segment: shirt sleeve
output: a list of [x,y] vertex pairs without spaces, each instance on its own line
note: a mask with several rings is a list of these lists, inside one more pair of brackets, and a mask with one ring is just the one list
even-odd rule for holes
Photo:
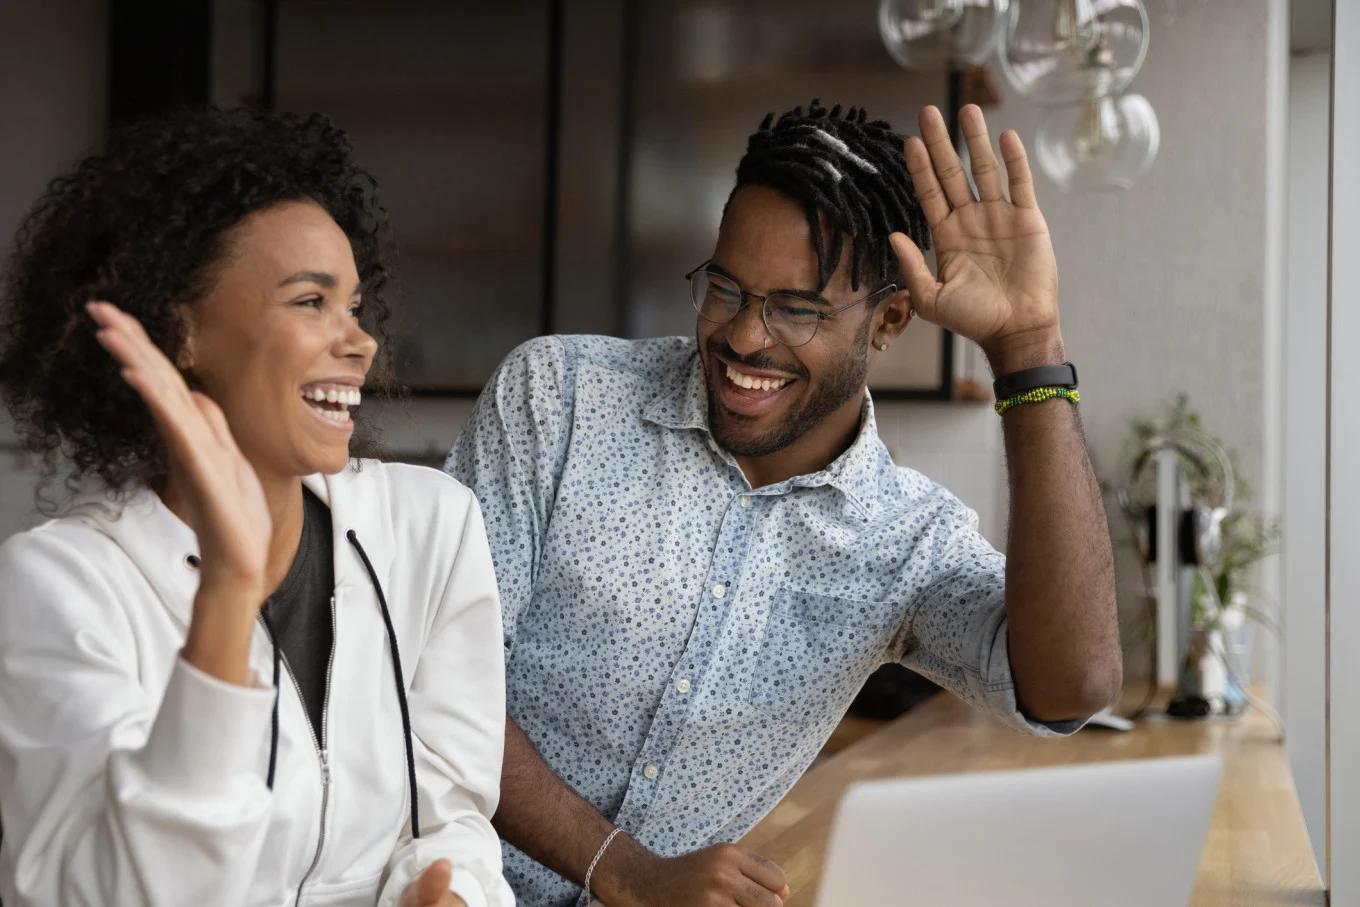
[[377,904],[388,907],[397,903],[406,886],[437,859],[448,859],[454,868],[450,889],[472,907],[514,907],[514,896],[503,877],[500,841],[490,821],[498,806],[505,731],[504,651],[494,644],[501,636],[500,613],[494,574],[481,515],[475,501],[469,500],[456,558],[437,605],[431,628],[419,658],[408,696],[418,781],[418,810],[422,837],[413,840],[407,828],[389,860],[388,876]]
[[8,907],[55,904],[241,905],[252,880],[271,815],[271,798],[261,774],[259,754],[268,736],[274,698],[273,688],[225,684],[176,659],[164,689],[147,689],[139,673],[134,642],[116,592],[72,546],[49,535],[37,538],[24,534],[0,548],[0,803],[3,807],[4,840],[0,855],[0,897]]
[[907,621],[899,638],[897,656],[901,664],[927,677],[979,708],[986,710],[1017,731],[1040,736],[1065,736],[1081,729],[1085,721],[1040,722],[1030,719],[1019,709],[1008,652],[1008,633],[1005,606],[1005,557],[991,546],[978,530],[978,515],[940,488],[940,507],[927,537],[932,565],[908,611]]
[[543,337],[525,343],[512,352],[495,372],[446,460],[445,471],[471,489],[481,505],[500,592],[506,658],[512,649],[518,615],[531,598],[545,536],[569,442],[574,371],[561,338]]

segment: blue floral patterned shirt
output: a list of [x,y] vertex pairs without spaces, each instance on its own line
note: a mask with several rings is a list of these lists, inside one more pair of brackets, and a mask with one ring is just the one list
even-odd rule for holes
[[[978,534],[976,515],[941,487],[912,470],[896,467],[876,432],[872,403],[866,403],[858,439],[825,470],[752,490],[732,455],[716,446],[708,432],[706,391],[693,339],[631,341],[591,336],[551,336],[526,342],[500,365],[451,453],[445,468],[480,498],[502,596],[509,712],[561,778],[635,839],[664,857],[739,838],[772,808],[808,767],[871,671],[888,661],[900,661],[1024,732],[1055,733],[1077,727],[1034,725],[1018,712],[1007,655],[1003,557]],[[525,907],[565,907],[578,901],[578,888],[505,844],[505,873]]]

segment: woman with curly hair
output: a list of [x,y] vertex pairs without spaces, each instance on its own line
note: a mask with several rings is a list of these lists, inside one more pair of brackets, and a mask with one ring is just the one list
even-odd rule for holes
[[48,188],[19,232],[0,300],[0,386],[23,443],[75,492],[58,518],[9,540],[0,550],[0,896],[4,904],[286,904],[512,905],[491,817],[497,807],[505,715],[500,615],[493,570],[478,505],[467,489],[436,470],[357,459],[351,412],[367,390],[386,387],[378,342],[387,314],[386,218],[343,133],[322,118],[207,110],[131,127]]

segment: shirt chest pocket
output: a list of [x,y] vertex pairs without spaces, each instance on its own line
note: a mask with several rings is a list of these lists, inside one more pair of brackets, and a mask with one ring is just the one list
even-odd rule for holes
[[776,591],[748,695],[750,704],[773,717],[792,722],[834,723],[842,716],[870,673],[881,665],[902,619],[900,606],[893,602],[864,601],[782,589]]

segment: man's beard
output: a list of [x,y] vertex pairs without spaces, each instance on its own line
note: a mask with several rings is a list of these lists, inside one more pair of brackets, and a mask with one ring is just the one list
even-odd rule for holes
[[[823,376],[823,381],[813,396],[794,406],[782,423],[766,433],[753,437],[743,435],[732,429],[747,421],[748,417],[721,410],[713,382],[725,380],[721,375],[711,375],[705,383],[707,388],[710,432],[720,446],[738,456],[755,458],[769,455],[788,447],[824,421],[826,417],[841,407],[864,387],[868,369],[867,340],[871,319],[865,317],[853,343],[852,353],[835,372]],[[787,370],[786,366],[764,359],[761,354],[741,358],[725,343],[713,338],[708,343],[709,363],[717,363],[715,352],[735,364],[743,364],[754,369]]]

